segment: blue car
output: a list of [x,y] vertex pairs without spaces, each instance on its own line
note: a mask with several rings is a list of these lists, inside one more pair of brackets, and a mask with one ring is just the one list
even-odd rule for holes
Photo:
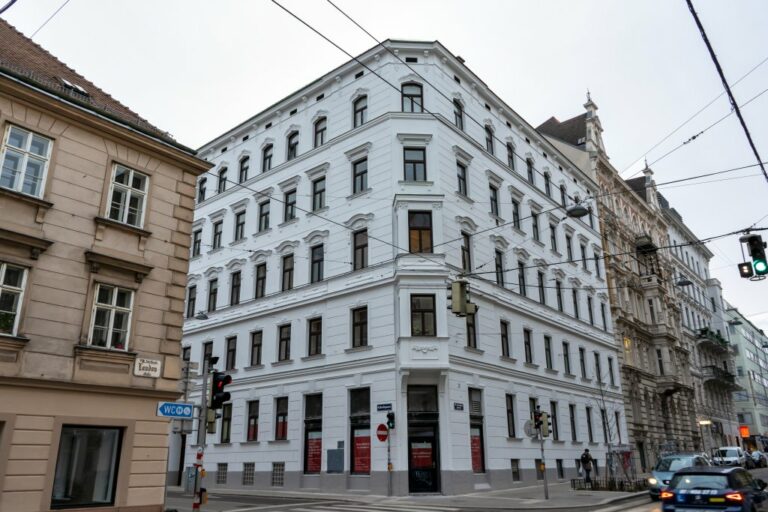
[[676,471],[691,467],[708,467],[712,465],[703,456],[694,454],[671,454],[660,458],[652,471],[652,475],[648,480],[648,484],[649,494],[652,500],[657,501],[659,500],[661,489],[669,484]]
[[668,486],[661,490],[662,512],[712,512],[716,511],[735,512],[749,512],[768,511],[768,495],[765,491],[767,484],[759,479],[754,479],[748,471],[739,467],[704,467],[700,468],[688,468],[675,473]]

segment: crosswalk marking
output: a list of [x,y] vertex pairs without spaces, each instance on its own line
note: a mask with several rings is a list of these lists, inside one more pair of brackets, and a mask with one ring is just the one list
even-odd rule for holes
[[422,505],[413,503],[374,503],[370,504],[356,503],[348,503],[340,504],[339,503],[332,505],[317,505],[309,507],[294,507],[289,509],[289,512],[391,512],[395,511],[400,512],[454,512],[459,510],[458,508],[427,504]]

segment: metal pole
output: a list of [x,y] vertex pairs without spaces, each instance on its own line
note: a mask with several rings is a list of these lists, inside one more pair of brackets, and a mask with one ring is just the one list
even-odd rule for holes
[[203,374],[201,396],[200,415],[198,421],[198,436],[197,443],[199,447],[197,457],[195,468],[195,480],[193,500],[193,510],[199,510],[201,505],[202,497],[200,492],[202,480],[201,475],[203,468],[203,457],[205,449],[207,421],[207,390],[209,367],[209,362],[208,358],[204,358],[203,363]]
[[388,496],[393,496],[393,487],[392,470],[393,470],[391,458],[391,441],[392,433],[391,428],[388,433],[387,440],[387,461],[388,483]]
[[539,438],[540,442],[541,458],[541,469],[543,476],[544,493],[545,499],[549,499],[548,488],[548,484],[546,466],[544,450],[544,439],[542,434],[541,429],[538,429]]

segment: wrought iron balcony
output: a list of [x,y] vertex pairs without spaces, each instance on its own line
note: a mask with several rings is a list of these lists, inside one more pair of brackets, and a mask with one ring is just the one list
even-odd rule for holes
[[700,346],[719,352],[725,352],[729,350],[730,346],[729,342],[718,333],[706,327],[696,330],[696,339]]
[[643,254],[650,254],[655,252],[659,249],[649,234],[641,234],[636,237],[636,247],[637,251]]
[[702,374],[705,384],[710,384],[722,387],[732,391],[742,389],[736,382],[735,375],[728,371],[717,366],[706,366],[702,368]]

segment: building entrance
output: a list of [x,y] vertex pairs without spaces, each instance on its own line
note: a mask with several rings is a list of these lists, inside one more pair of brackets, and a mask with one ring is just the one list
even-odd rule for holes
[[408,386],[408,457],[409,479],[409,493],[432,493],[440,491],[439,441],[437,388],[433,386]]

